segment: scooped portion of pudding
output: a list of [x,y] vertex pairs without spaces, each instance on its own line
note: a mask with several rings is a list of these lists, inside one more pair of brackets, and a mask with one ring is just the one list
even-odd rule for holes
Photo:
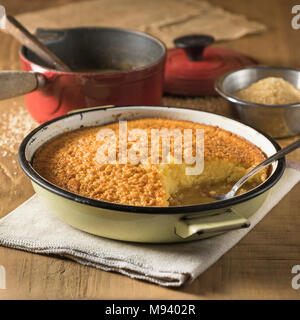
[[[143,118],[126,122],[126,132],[124,123],[117,122],[99,126],[82,128],[72,131],[63,133],[42,145],[34,155],[32,163],[35,170],[45,179],[57,186],[70,192],[86,197],[98,200],[137,206],[176,206],[196,204],[212,201],[210,197],[225,193],[247,172],[266,158],[260,149],[245,139],[221,128],[209,125],[187,121],[161,118]],[[257,186],[266,180],[268,176],[268,169],[261,171],[248,181],[238,193],[243,193]]]

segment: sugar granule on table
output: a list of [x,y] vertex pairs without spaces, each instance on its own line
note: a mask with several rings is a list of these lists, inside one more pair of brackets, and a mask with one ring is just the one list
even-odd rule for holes
[[8,153],[16,154],[19,146],[24,137],[34,128],[38,125],[31,117],[23,106],[14,106],[7,111],[0,113],[0,156],[5,157]]

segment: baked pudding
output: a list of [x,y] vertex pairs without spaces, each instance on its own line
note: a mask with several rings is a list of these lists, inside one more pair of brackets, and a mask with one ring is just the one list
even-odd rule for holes
[[[212,201],[211,196],[225,193],[248,171],[266,158],[260,149],[240,136],[215,126],[187,121],[161,118],[143,118],[126,122],[127,132],[147,133],[146,138],[141,134],[136,136],[136,140],[126,138],[126,146],[125,155],[134,154],[143,161],[123,161],[120,156],[123,145],[121,139],[119,122],[93,127],[87,127],[64,133],[48,141],[37,150],[32,161],[33,168],[45,179],[57,186],[73,193],[94,199],[123,204],[139,206],[169,206],[197,204]],[[183,155],[187,148],[193,157],[197,158],[197,132],[203,132],[203,164],[202,171],[197,174],[187,174],[187,169],[194,169],[196,164],[187,163],[183,160],[180,164],[177,158],[179,147]],[[182,144],[177,145],[174,137],[170,137],[169,149],[166,160],[162,137],[153,144],[153,130],[167,130],[179,133],[184,137],[186,132],[190,133],[192,139],[188,141],[181,139]],[[239,194],[245,192],[257,186],[266,180],[269,171],[265,169],[256,174],[240,189]],[[155,146],[158,151],[158,161],[153,161],[153,155],[151,151]],[[99,149],[110,161],[104,162],[99,156]],[[99,132],[111,133],[104,138],[99,139]],[[117,158],[109,158],[113,149]],[[106,141],[110,134],[113,140]]]

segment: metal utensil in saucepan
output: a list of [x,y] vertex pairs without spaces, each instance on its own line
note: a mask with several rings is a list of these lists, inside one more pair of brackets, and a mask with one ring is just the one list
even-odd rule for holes
[[256,174],[267,166],[274,161],[275,161],[281,158],[291,152],[300,147],[300,139],[282,149],[262,162],[251,170],[245,175],[233,186],[229,192],[223,195],[218,196],[214,197],[213,198],[217,200],[225,200],[234,197],[236,193],[243,184],[250,178]]
[[71,72],[70,68],[41,42],[40,42],[38,38],[32,34],[18,21],[14,17],[10,16],[6,16],[6,12],[4,7],[0,5],[0,29],[8,33],[21,43],[29,48],[34,52],[44,61],[50,66],[55,69],[67,72]]

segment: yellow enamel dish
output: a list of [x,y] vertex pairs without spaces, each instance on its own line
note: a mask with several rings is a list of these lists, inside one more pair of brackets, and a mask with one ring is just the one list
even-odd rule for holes
[[33,156],[40,146],[54,137],[64,132],[72,131],[81,127],[97,126],[121,120],[130,120],[140,118],[165,118],[191,121],[216,126],[236,134],[247,140],[260,149],[268,157],[278,150],[279,146],[270,138],[252,128],[233,120],[214,114],[181,108],[161,107],[127,106],[125,107],[101,107],[88,110],[81,110],[50,121],[42,125],[30,133],[21,144],[19,151],[19,158],[22,168],[32,181],[35,190],[42,200],[52,211],[57,217],[76,228],[90,233],[109,238],[128,241],[153,243],[170,242],[179,242],[199,239],[214,235],[229,230],[248,227],[249,223],[248,219],[261,205],[265,199],[268,191],[279,179],[285,169],[285,160],[282,159],[272,165],[269,176],[266,181],[257,187],[245,193],[228,200],[194,205],[163,207],[127,205],[93,199],[70,192],[58,187],[46,180],[35,171],[32,165]]

